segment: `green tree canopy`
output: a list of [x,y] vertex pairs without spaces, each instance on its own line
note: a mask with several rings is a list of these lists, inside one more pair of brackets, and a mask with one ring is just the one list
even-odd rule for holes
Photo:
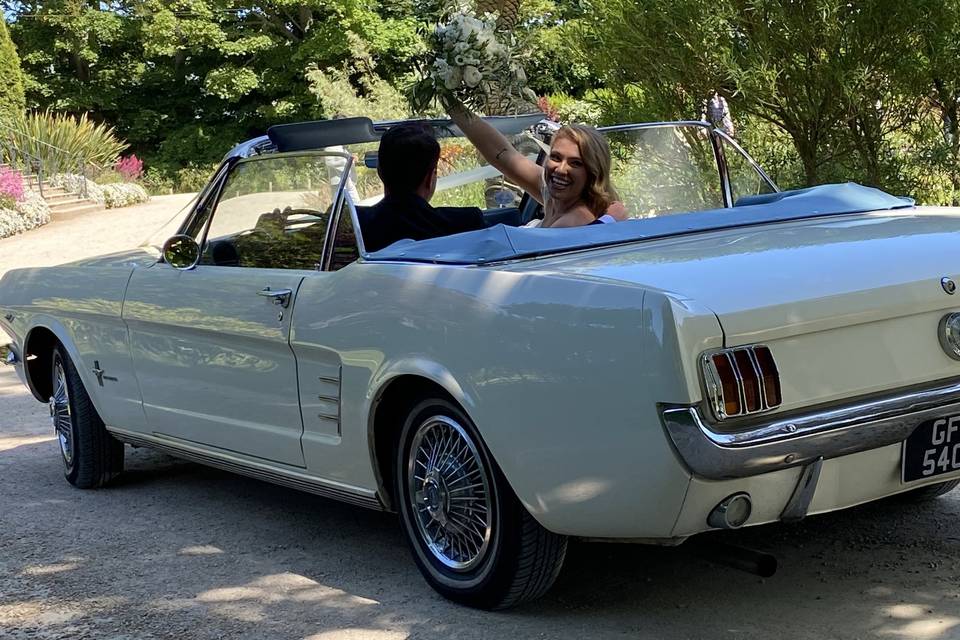
[[19,56],[10,36],[5,23],[0,25],[0,118],[11,119],[20,115],[25,107],[25,97],[24,80]]
[[68,0],[39,0],[35,3],[10,5],[14,36],[24,54],[28,106],[78,113],[88,112],[113,124],[138,154],[169,168],[216,161],[235,141],[257,134],[273,123],[326,116],[322,103],[309,91],[306,69],[340,67],[354,58],[353,44],[362,41],[365,53],[378,61],[377,72],[393,82],[409,69],[409,59],[419,45],[417,23],[412,14],[398,15],[394,2],[382,4],[373,0],[306,1],[272,0],[254,6],[234,0],[122,0],[108,4]]
[[884,136],[909,126],[923,96],[905,92],[898,81],[917,61],[916,42],[929,10],[924,1],[906,2],[891,0],[596,0],[583,43],[584,57],[593,61],[611,91],[642,97],[643,109],[654,118],[698,118],[703,100],[715,90],[727,97],[735,111],[772,125],[790,137],[802,164],[806,184],[819,182],[826,166],[858,155],[861,167],[880,180]]

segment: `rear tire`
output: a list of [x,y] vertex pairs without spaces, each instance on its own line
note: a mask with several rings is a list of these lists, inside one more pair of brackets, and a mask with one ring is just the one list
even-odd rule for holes
[[484,445],[474,425],[457,406],[442,398],[430,398],[416,405],[406,419],[398,447],[395,476],[401,523],[417,565],[427,582],[442,595],[455,602],[484,609],[505,609],[542,596],[554,582],[562,566],[567,546],[567,537],[548,532],[522,506]]
[[935,499],[948,493],[960,485],[960,480],[953,480],[922,487],[905,492],[901,496],[906,500],[914,502],[921,502]]
[[53,395],[50,400],[51,417],[64,463],[64,473],[68,482],[82,490],[103,486],[122,471],[124,458],[124,445],[109,434],[94,407],[78,373],[71,359],[62,345],[57,345],[53,352],[52,373],[52,383]]

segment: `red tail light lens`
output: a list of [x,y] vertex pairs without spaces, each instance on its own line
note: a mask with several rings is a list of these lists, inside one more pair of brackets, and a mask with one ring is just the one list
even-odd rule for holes
[[714,352],[703,358],[703,374],[708,397],[716,418],[721,421],[726,418],[757,413],[778,407],[782,401],[778,369],[769,348],[763,345],[732,348]]
[[754,353],[760,369],[762,382],[767,405],[772,408],[779,406],[782,401],[779,374],[777,367],[769,348],[761,345],[754,348]]
[[721,398],[724,412],[728,415],[739,415],[742,411],[740,400],[738,387],[732,361],[727,353],[718,353],[711,357],[719,379]]

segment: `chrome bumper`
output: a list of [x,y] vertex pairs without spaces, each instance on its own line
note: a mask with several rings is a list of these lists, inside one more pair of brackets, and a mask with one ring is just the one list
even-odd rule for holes
[[695,475],[709,479],[724,479],[746,477],[810,463],[821,457],[827,459],[893,444],[905,440],[921,422],[952,413],[960,414],[960,382],[954,382],[947,385],[901,392],[884,397],[799,415],[734,432],[717,432],[703,419],[699,407],[667,405],[661,406],[661,418],[666,430],[681,458]]

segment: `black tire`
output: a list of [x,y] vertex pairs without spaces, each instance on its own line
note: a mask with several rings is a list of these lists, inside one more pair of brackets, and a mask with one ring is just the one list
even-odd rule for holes
[[[457,406],[442,398],[430,398],[416,405],[409,413],[402,430],[395,463],[395,477],[401,524],[418,567],[429,584],[444,597],[461,604],[484,609],[505,609],[540,597],[552,586],[562,566],[567,546],[567,537],[546,531],[525,509],[512,491],[469,418]],[[440,429],[446,429],[454,450],[435,457],[434,472],[430,473],[411,456],[415,442],[419,443],[417,451],[428,460],[424,447],[431,447],[430,435]],[[451,537],[471,538],[478,550],[473,557],[468,541],[458,549],[469,552],[458,554],[450,542],[449,552],[433,550],[427,538],[431,525],[445,537],[451,526],[456,527]],[[435,512],[452,523],[455,516],[469,520],[475,515],[479,524],[470,531],[456,525],[438,524]],[[411,485],[418,487],[423,506],[419,511],[411,499]],[[435,508],[439,505],[454,505],[451,498],[481,506]],[[411,467],[424,475],[422,479],[410,478]],[[426,476],[440,477],[431,488]],[[467,496],[452,497],[454,492],[470,492]],[[452,567],[452,561],[458,561],[464,567]]]
[[[62,345],[57,345],[53,354],[52,371],[54,396],[51,400],[51,413],[61,450],[65,477],[70,484],[82,489],[89,489],[103,486],[122,471],[124,460],[124,445],[109,434],[94,406],[71,359]],[[58,399],[58,377],[61,371],[67,395]],[[58,416],[61,421],[61,428],[57,428]],[[69,443],[64,442],[69,432]],[[69,409],[64,413],[63,405]]]
[[920,502],[934,499],[944,495],[956,488],[960,484],[960,480],[953,480],[926,486],[911,490],[900,494],[904,500],[912,502]]

